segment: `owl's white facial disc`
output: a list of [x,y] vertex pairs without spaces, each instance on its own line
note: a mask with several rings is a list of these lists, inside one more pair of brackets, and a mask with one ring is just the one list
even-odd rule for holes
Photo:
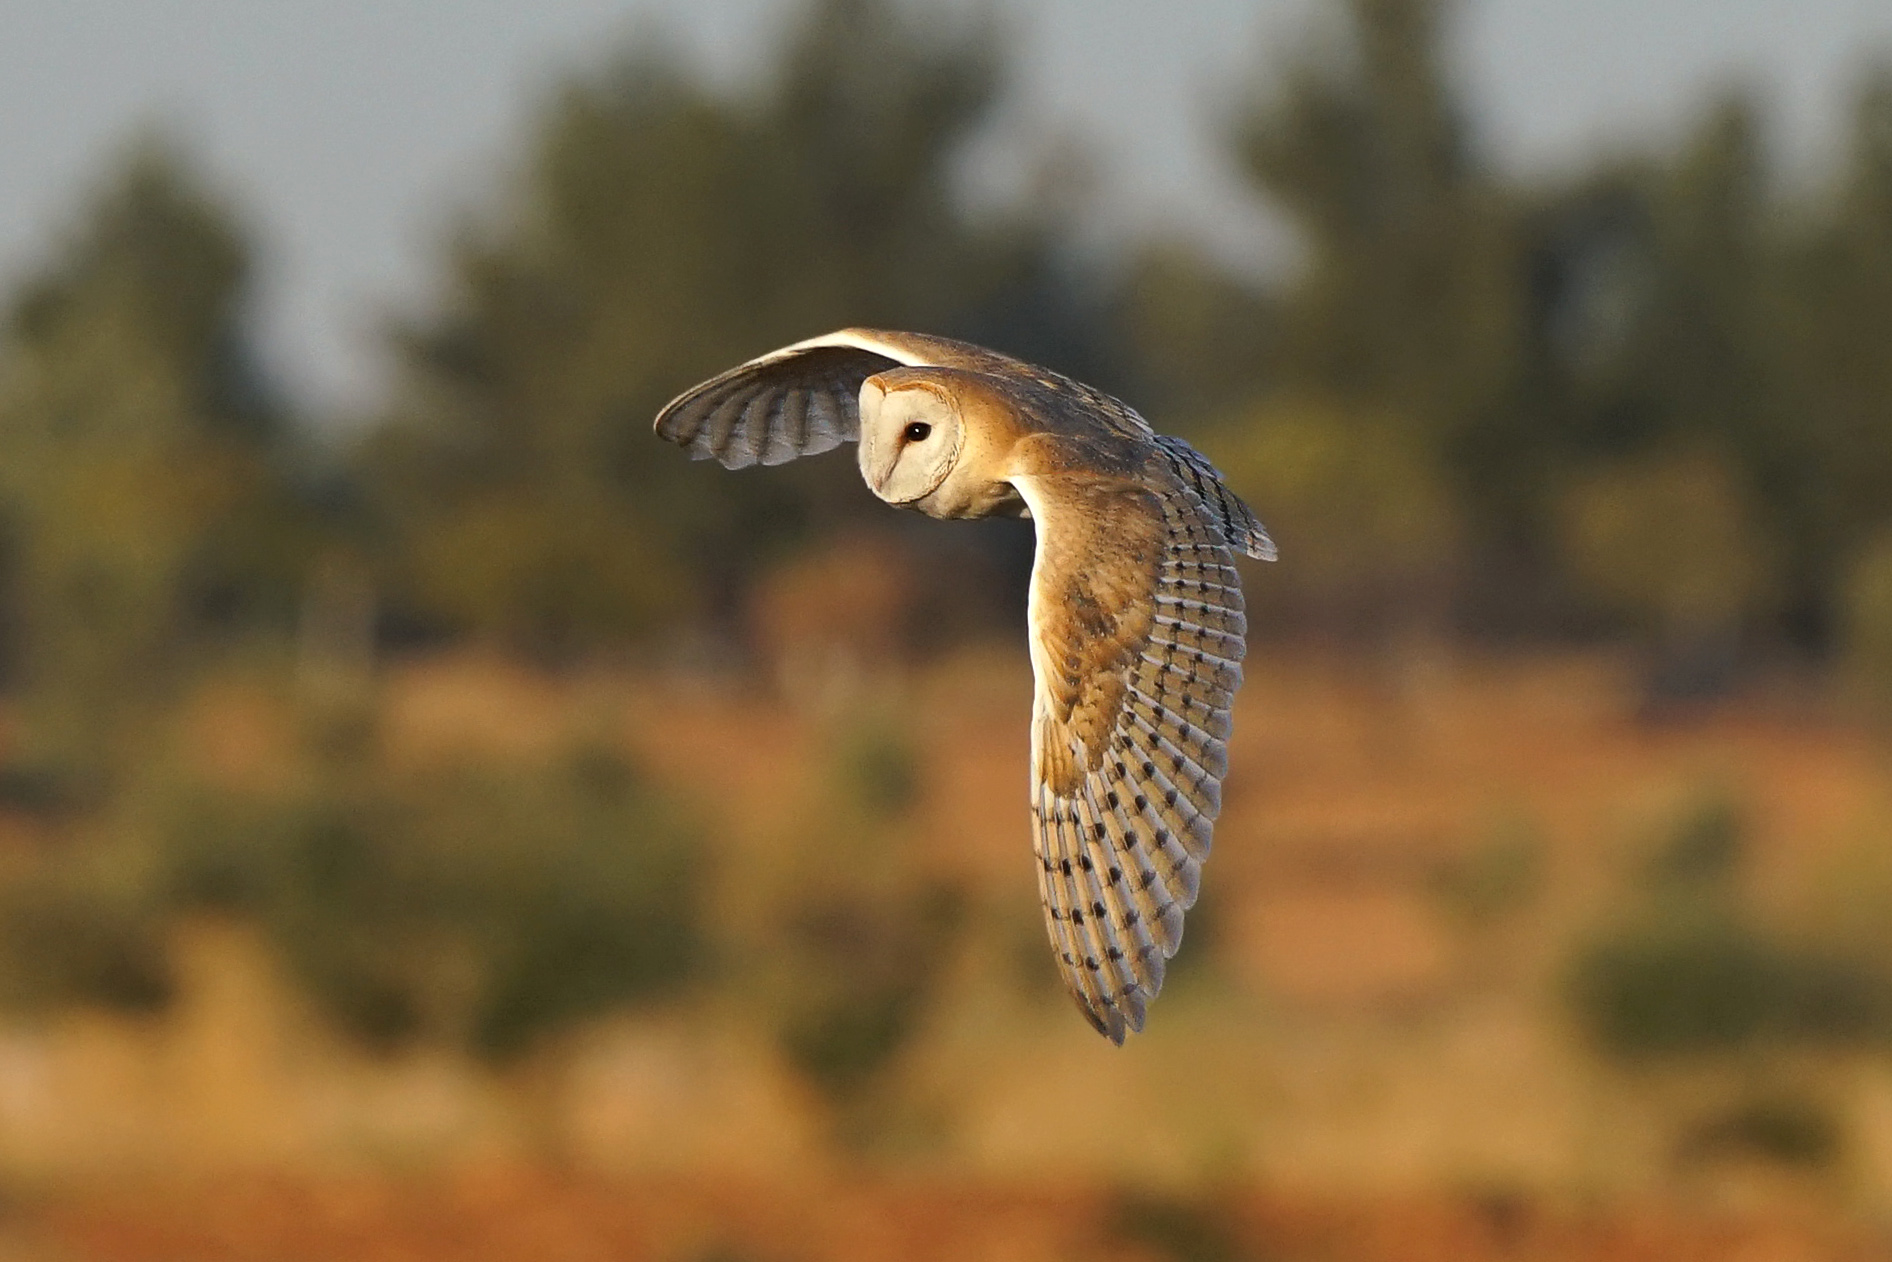
[[911,505],[936,491],[953,470],[964,440],[964,426],[958,408],[943,386],[927,381],[899,382],[871,376],[863,385],[860,396],[861,423],[859,461],[864,481],[879,498],[894,505]]

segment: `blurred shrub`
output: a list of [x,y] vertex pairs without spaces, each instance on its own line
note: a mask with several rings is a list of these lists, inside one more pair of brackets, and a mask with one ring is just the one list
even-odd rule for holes
[[1665,911],[1614,931],[1583,947],[1576,960],[1572,984],[1578,1015],[1594,1039],[1609,1050],[1623,1054],[1716,1051],[1742,1046],[1775,1029],[1790,999],[1791,981],[1787,962],[1748,925],[1716,910],[1677,915],[1677,908]]
[[48,858],[0,886],[0,994],[10,1006],[34,1011],[70,1005],[88,1005],[135,1013],[157,1012],[172,998],[172,981],[165,946],[165,910],[126,856],[110,848]]
[[1318,403],[1264,405],[1204,435],[1203,441],[1232,486],[1256,510],[1281,548],[1284,563],[1268,573],[1270,599],[1257,617],[1279,609],[1317,626],[1380,629],[1441,608],[1459,543],[1459,522],[1453,497],[1419,434],[1398,418],[1355,414]]
[[1533,820],[1519,816],[1507,816],[1495,822],[1487,836],[1462,857],[1442,867],[1433,885],[1442,902],[1464,923],[1475,926],[1489,924],[1529,905],[1544,888],[1546,859],[1542,837]]
[[1892,533],[1875,539],[1853,562],[1846,575],[1841,596],[1840,642],[1842,679],[1861,709],[1882,718],[1892,719]]
[[696,600],[689,570],[631,512],[596,497],[496,492],[475,496],[451,510],[438,509],[414,525],[407,555],[416,610],[459,632],[479,630],[515,648],[560,654],[637,637],[690,611]]
[[1205,1199],[1190,1199],[1136,1192],[1120,1196],[1106,1228],[1113,1239],[1170,1262],[1239,1262],[1254,1255],[1242,1246],[1238,1225],[1226,1209]]
[[1754,1097],[1696,1123],[1683,1136],[1677,1150],[1678,1160],[1693,1164],[1725,1157],[1755,1157],[1784,1164],[1820,1168],[1831,1166],[1840,1154],[1843,1138],[1841,1124],[1830,1107],[1799,1094],[1774,1094]]
[[782,925],[781,939],[795,980],[779,1032],[790,1061],[835,1103],[849,1104],[884,1070],[917,1030],[944,961],[945,950],[963,917],[963,898],[951,887],[927,882],[895,894],[833,891],[810,898]]
[[231,635],[287,626],[316,524],[290,465],[301,457],[282,411],[257,373],[247,322],[248,247],[231,216],[178,154],[163,144],[144,142],[124,155],[53,260],[8,303],[0,334],[0,513],[7,550],[0,595],[12,623],[4,669],[20,695],[26,748],[47,767],[98,790],[142,755],[149,728],[211,645]]
[[759,981],[768,996],[780,1045],[791,1064],[836,1106],[844,1140],[855,1144],[873,1139],[875,1091],[924,1021],[966,917],[966,898],[954,882],[928,869],[918,852],[912,808],[922,791],[922,767],[898,714],[868,709],[837,723],[829,739],[829,773],[814,801],[803,809],[773,850],[779,868],[770,873],[753,920],[761,936],[749,950],[762,964]]
[[1751,499],[1727,460],[1714,451],[1697,450],[1656,455],[1606,468],[1577,482],[1563,498],[1559,526],[1565,559],[1581,590],[1601,607],[1662,638],[1684,644],[1735,631],[1764,605],[1774,588],[1770,548],[1753,523]]
[[902,714],[872,711],[842,728],[835,740],[835,773],[843,798],[872,820],[891,820],[906,814],[918,804],[922,789],[921,764]]
[[1713,795],[1688,814],[1657,848],[1647,867],[1643,905],[1619,924],[1581,945],[1572,962],[1568,981],[1577,1016],[1597,1044],[1620,1055],[1726,1052],[1758,1043],[1856,1044],[1892,1038],[1892,960],[1861,954],[1826,934],[1795,940],[1762,928],[1743,908],[1736,879],[1743,856],[1740,815],[1724,796]]
[[173,834],[170,879],[175,898],[255,915],[266,926],[294,972],[342,1026],[373,1046],[389,1046],[418,1036],[461,1041],[480,1054],[504,1059],[526,1050],[541,1036],[606,1010],[675,994],[692,980],[705,952],[700,917],[702,873],[692,834],[616,754],[586,749],[536,771],[466,767],[405,782],[381,782],[286,802],[209,801],[179,815]]
[[1646,869],[1646,878],[1652,891],[1689,893],[1723,886],[1736,875],[1746,856],[1745,823],[1741,806],[1732,797],[1720,792],[1710,792],[1691,806],[1666,838],[1655,847]]

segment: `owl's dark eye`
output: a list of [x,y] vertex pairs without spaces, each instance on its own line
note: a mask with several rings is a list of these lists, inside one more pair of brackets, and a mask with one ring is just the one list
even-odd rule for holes
[[931,432],[931,426],[923,422],[914,422],[906,426],[904,432],[904,438],[909,442],[917,442],[925,440]]

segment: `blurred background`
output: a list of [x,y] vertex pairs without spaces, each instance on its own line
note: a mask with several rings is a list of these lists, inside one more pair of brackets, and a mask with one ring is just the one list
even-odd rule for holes
[[[269,6],[7,0],[0,70],[0,1256],[10,1259],[647,1258],[670,1262],[909,1258],[1234,1260],[1892,1258],[1892,9],[1848,0],[992,2],[762,0]],[[984,342],[1107,388],[1211,455],[1274,531],[1283,560],[1246,570],[1252,629],[1215,859],[1149,1030],[1118,1051],[1094,1036],[1063,995],[1043,936],[1027,844],[1026,524],[941,525],[879,506],[844,453],[737,475],[691,463],[649,433],[656,408],[689,384],[760,351],[849,323],[929,330]]]

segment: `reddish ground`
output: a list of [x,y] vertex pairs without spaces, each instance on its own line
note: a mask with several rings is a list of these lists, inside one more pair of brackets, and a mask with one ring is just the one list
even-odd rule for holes
[[574,1181],[517,1172],[432,1181],[242,1179],[160,1190],[151,1188],[15,1210],[4,1256],[130,1262],[433,1262],[593,1261],[718,1262],[833,1259],[837,1262],[1065,1259],[1308,1262],[1819,1262],[1892,1258],[1892,1237],[1807,1223],[1681,1216],[1671,1211],[1592,1213],[1509,1200],[1340,1202],[1240,1191],[1193,1203],[1140,1199],[1094,1190],[1027,1190],[992,1186],[866,1182],[842,1188],[786,1185]]

